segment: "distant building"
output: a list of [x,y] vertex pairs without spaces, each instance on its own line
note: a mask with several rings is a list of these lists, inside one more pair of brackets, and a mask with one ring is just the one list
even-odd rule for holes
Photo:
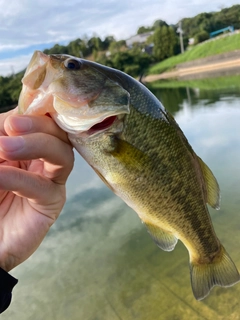
[[149,53],[147,54],[152,55],[153,51],[154,45],[153,43],[150,44],[145,46],[142,50],[142,52]]
[[126,44],[128,48],[131,48],[135,42],[136,43],[141,44],[146,42],[150,35],[151,36],[153,33],[153,31],[149,32],[143,33],[142,34],[138,34],[134,36],[133,36],[126,40]]
[[210,38],[211,38],[221,33],[226,33],[224,32],[228,31],[232,33],[234,32],[234,27],[232,26],[228,26],[228,27],[220,29],[216,31],[210,33]]
[[190,45],[194,45],[195,39],[193,38],[189,38],[188,41],[189,46]]

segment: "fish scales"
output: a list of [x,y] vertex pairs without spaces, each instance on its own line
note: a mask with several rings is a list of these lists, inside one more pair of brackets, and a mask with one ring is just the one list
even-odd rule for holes
[[219,186],[212,172],[207,166],[195,153],[173,117],[167,112],[157,98],[144,86],[129,76],[120,71],[68,55],[47,55],[36,51],[22,80],[23,86],[19,101],[20,111],[25,114],[44,114],[49,113],[59,126],[68,133],[69,138],[74,147],[92,167],[108,187],[137,212],[156,244],[165,251],[173,250],[179,238],[188,249],[190,257],[190,270],[193,293],[196,299],[202,300],[215,285],[230,286],[239,281],[239,273],[231,259],[215,234],[206,203],[217,209],[219,205]]
[[[124,189],[130,196],[132,202],[137,203],[141,202],[141,205],[153,219],[160,220],[162,229],[166,223],[166,230],[172,229],[178,230],[179,238],[184,242],[183,234],[192,233],[196,234],[196,242],[194,245],[198,252],[203,253],[216,252],[219,247],[218,241],[215,240],[215,236],[203,198],[204,189],[199,188],[199,180],[195,171],[195,167],[191,164],[193,155],[189,151],[182,148],[181,143],[178,136],[175,138],[176,132],[165,120],[157,121],[150,117],[143,117],[138,111],[134,111],[126,117],[126,122],[128,122],[119,138],[126,137],[124,140],[133,144],[136,149],[148,154],[144,164],[140,158],[141,167],[134,165],[127,166],[125,161],[122,167],[117,160],[113,162],[111,158],[109,159],[107,147],[104,151],[105,155],[100,157],[98,156],[97,162],[101,159],[103,163],[109,163],[108,171],[112,172],[117,171],[122,178],[121,181],[125,180],[126,184]],[[140,134],[143,129],[148,133],[142,139]],[[99,146],[93,145],[88,145],[88,148],[99,149]],[[133,178],[142,175],[145,172],[142,180],[137,180]],[[166,139],[159,138],[161,133]],[[158,141],[157,144],[152,145],[154,141]],[[138,122],[142,126],[135,126]],[[138,158],[134,160],[138,163]],[[102,145],[101,140],[98,144]]]

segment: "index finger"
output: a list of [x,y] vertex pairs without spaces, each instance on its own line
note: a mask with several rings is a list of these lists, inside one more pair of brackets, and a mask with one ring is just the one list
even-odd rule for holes
[[31,162],[31,166],[27,167],[27,170],[44,176],[59,184],[65,184],[66,181],[72,169],[74,160],[74,154],[70,145],[55,137],[44,133],[33,133],[28,135],[13,137],[0,137],[0,158],[10,161],[41,160],[41,165],[36,161]]
[[56,137],[65,142],[70,143],[68,139],[67,135],[50,117],[46,115],[42,116],[16,115],[9,115],[5,120],[4,124],[4,128],[6,132],[9,136],[14,136],[23,135],[31,133],[45,133]]

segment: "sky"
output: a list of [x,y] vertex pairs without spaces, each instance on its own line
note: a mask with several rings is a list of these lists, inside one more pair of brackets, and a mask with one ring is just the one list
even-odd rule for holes
[[175,24],[183,18],[192,17],[202,12],[207,12],[218,11],[225,7],[230,7],[235,4],[239,4],[239,0],[229,0],[228,2],[221,0],[180,0],[85,0],[68,0],[64,1],[54,0],[0,0],[0,75],[6,76],[21,71],[27,66],[34,51],[50,48],[56,43],[63,44],[67,44],[71,41],[86,36],[91,37],[94,35],[100,36],[103,40],[105,36],[113,35],[117,40],[126,39],[135,34],[140,26],[151,26],[158,19],[164,20],[169,24]]

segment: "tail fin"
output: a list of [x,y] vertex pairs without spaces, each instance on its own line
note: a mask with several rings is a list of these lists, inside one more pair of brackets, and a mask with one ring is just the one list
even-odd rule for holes
[[207,296],[212,288],[217,285],[219,286],[226,287],[232,286],[240,280],[240,277],[237,269],[235,265],[227,253],[223,246],[221,248],[219,255],[214,258],[213,261],[207,264],[197,264],[192,261],[190,264],[191,281],[193,293],[197,300],[201,300]]

